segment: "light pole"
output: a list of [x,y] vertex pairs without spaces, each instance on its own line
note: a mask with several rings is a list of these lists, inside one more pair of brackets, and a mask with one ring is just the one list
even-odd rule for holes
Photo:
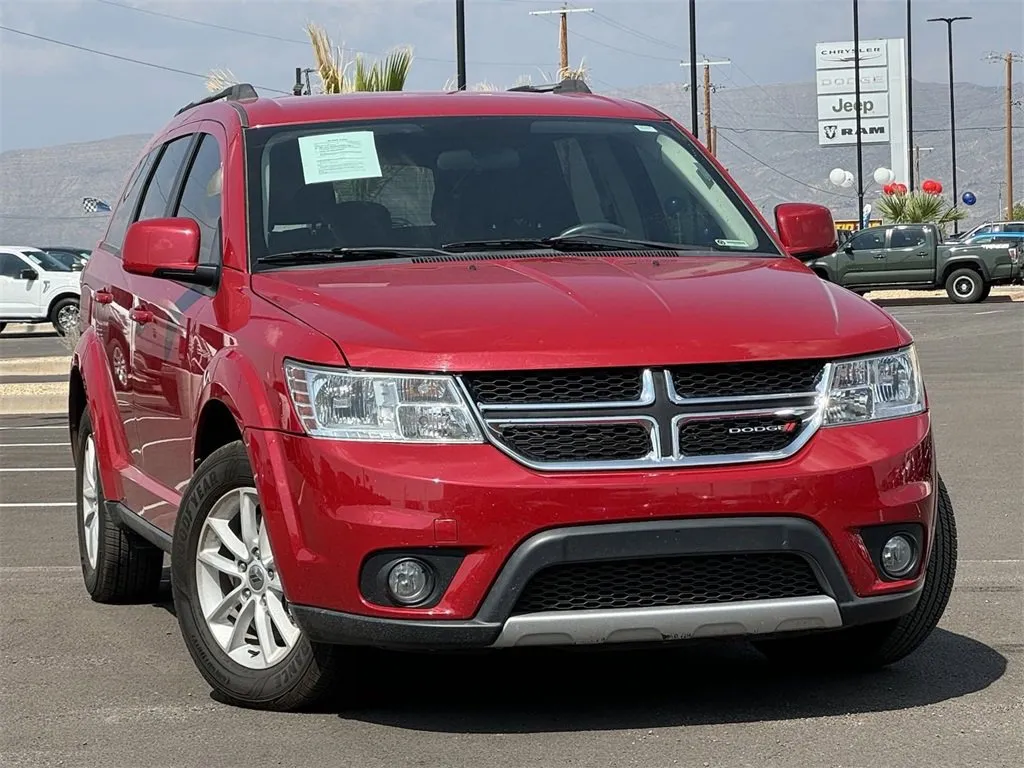
[[691,131],[694,137],[698,137],[698,110],[697,77],[697,43],[695,9],[695,0],[689,0],[689,26],[690,48],[690,69],[691,77],[690,82],[691,104]]
[[[953,40],[952,25],[957,21],[973,19],[969,16],[959,16],[955,17],[945,17],[929,18],[927,22],[943,22],[947,24],[948,53],[949,85],[950,120],[952,175],[952,203],[954,209],[958,206],[957,187],[955,116],[954,81],[953,54]],[[954,234],[958,234],[958,222],[953,220]]]
[[856,157],[857,171],[856,177],[858,192],[858,220],[863,222],[865,218],[864,213],[863,153],[862,140],[862,108],[860,68],[859,0],[853,0],[853,15],[855,98]]
[[467,84],[466,62],[465,29],[465,4],[464,0],[456,0],[456,33],[458,90],[466,90]]
[[[908,148],[913,151],[914,143],[913,120],[913,91],[912,46],[912,0],[906,0],[906,62],[907,66],[906,79],[907,103],[908,101],[907,122]],[[912,192],[915,187],[915,170],[912,162],[909,168],[908,189]]]

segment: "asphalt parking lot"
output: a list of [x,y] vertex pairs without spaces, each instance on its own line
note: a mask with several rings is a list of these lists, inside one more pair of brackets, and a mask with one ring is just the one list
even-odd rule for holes
[[[989,302],[981,305],[920,304],[889,309],[916,336],[934,410],[940,465],[958,514],[960,557],[955,591],[940,628],[917,654],[885,671],[862,677],[815,677],[771,666],[741,644],[639,652],[550,652],[496,656],[375,655],[357,662],[336,701],[319,714],[278,715],[233,709],[215,701],[187,655],[168,598],[156,605],[104,606],[90,602],[82,586],[75,537],[72,463],[62,415],[0,417],[0,671],[0,764],[7,766],[296,766],[599,766],[787,766],[872,766],[1020,766],[1024,758],[1024,304]],[[364,697],[353,706],[345,695]]]

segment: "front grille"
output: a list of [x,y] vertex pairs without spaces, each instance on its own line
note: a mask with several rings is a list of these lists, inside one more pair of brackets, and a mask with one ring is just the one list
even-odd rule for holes
[[800,421],[791,418],[770,415],[754,417],[729,417],[683,422],[679,429],[678,445],[680,453],[685,456],[706,456],[771,452],[783,450],[797,438],[801,429]]
[[499,432],[506,446],[515,453],[533,462],[550,463],[590,461],[624,461],[639,460],[649,456],[654,450],[650,433],[642,424],[626,423],[594,424],[509,425],[501,428]]
[[631,402],[639,400],[642,390],[642,371],[638,369],[600,369],[573,371],[509,372],[477,374],[464,378],[470,393],[479,405],[538,405]]
[[646,368],[471,373],[461,376],[461,383],[478,410],[489,439],[514,458],[534,468],[569,471],[705,465],[786,459],[811,439],[820,421],[820,388],[831,367],[820,359]]
[[809,562],[797,555],[788,553],[685,556],[666,558],[622,560],[560,565],[541,570],[528,583],[516,604],[513,614],[553,611],[618,609],[682,606],[815,596],[823,593]]
[[673,384],[677,394],[685,398],[716,398],[766,396],[810,392],[814,391],[818,376],[824,368],[824,360],[790,360],[783,361],[681,366],[670,369]]

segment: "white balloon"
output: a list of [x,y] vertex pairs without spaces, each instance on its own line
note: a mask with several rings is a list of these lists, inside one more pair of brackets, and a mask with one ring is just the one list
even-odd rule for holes
[[841,168],[834,168],[830,173],[828,177],[831,183],[837,186],[842,186],[848,172]]
[[853,174],[848,171],[840,187],[849,188],[853,186],[855,180]]
[[891,169],[883,167],[880,167],[874,171],[873,177],[876,183],[880,185],[885,185],[894,181],[895,175]]

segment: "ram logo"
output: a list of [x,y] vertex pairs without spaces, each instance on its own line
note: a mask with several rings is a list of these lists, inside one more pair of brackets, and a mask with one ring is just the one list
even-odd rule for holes
[[790,422],[783,424],[754,426],[738,427],[731,427],[727,430],[730,435],[739,434],[762,433],[770,433],[774,432],[789,433],[793,432],[797,426],[795,422]]

